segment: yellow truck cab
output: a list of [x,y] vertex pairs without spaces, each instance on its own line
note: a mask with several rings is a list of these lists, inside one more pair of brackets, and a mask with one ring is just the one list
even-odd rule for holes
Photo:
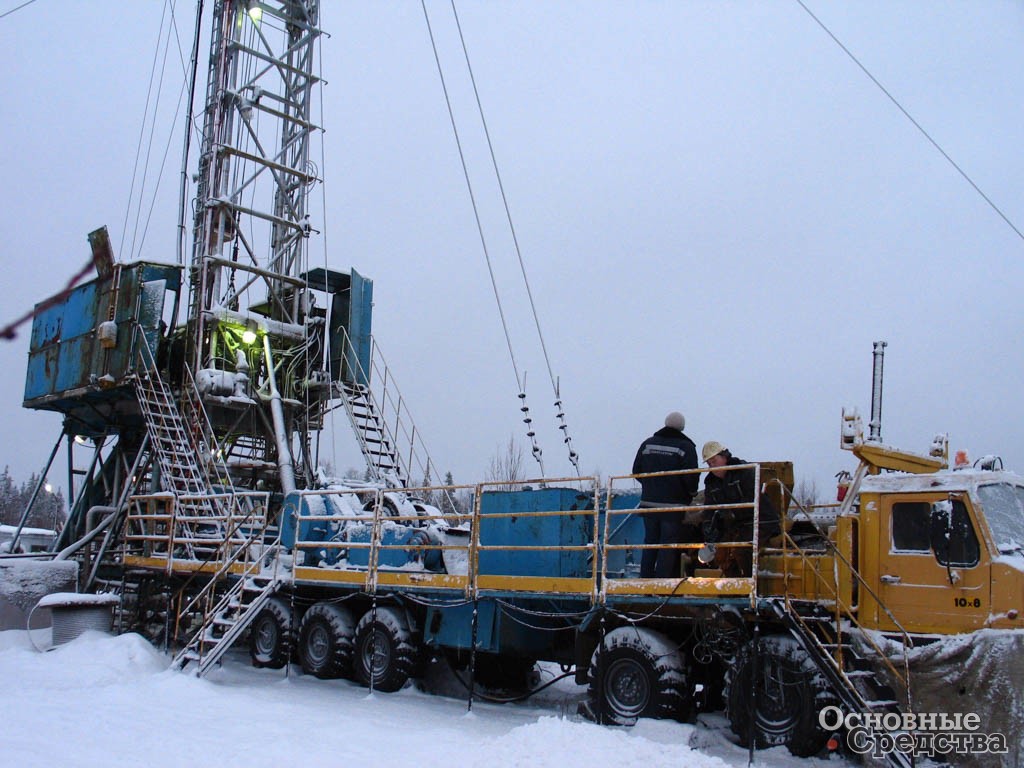
[[962,469],[915,475],[901,473],[869,476],[863,479],[856,509],[860,573],[876,594],[865,591],[860,600],[860,620],[863,626],[884,631],[898,629],[893,618],[910,634],[957,634],[984,628],[1017,628],[1022,626],[1024,601],[1024,478],[1005,471]]

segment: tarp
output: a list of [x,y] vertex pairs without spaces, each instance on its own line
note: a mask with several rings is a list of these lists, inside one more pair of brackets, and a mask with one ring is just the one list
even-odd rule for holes
[[[911,686],[912,709],[916,713],[976,714],[979,719],[978,733],[1005,735],[1008,750],[1006,754],[967,753],[944,755],[950,765],[983,768],[1024,765],[1024,632],[1008,630],[980,630],[972,633],[941,638],[931,642],[916,640],[916,646],[908,651]],[[897,670],[903,668],[902,645],[878,637]],[[882,677],[891,681],[891,672],[881,669]],[[898,683],[893,689],[900,690]]]

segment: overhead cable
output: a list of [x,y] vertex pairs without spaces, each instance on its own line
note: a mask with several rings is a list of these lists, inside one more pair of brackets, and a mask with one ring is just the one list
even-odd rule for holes
[[535,326],[555,398],[556,417],[559,421],[559,428],[563,433],[563,441],[567,446],[570,461],[579,476],[578,453],[574,450],[565,417],[558,380],[554,375],[522,254],[493,145],[458,14],[454,0],[450,0],[451,6],[478,110],[507,220],[518,262],[528,298]]
[[993,201],[989,198],[960,165],[956,163],[953,159],[890,92],[807,6],[802,0],[795,0],[803,9],[828,35],[840,48],[885,95],[927,140],[967,182],[992,209],[1013,231],[1020,239],[1024,240],[1024,234]]
[[531,424],[524,385],[524,377],[520,376],[503,307],[500,296],[480,216],[451,102],[425,0],[420,0],[450,119],[451,124],[481,243],[509,354],[519,391],[520,409],[524,416],[523,420],[527,427],[527,434],[531,441],[531,453],[540,466],[542,477],[544,472],[542,453]]

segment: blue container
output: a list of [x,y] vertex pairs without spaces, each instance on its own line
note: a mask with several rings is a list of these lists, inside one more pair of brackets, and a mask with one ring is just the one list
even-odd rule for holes
[[[485,492],[480,499],[480,546],[585,546],[591,543],[593,526],[593,496],[571,488],[548,488],[535,490]],[[591,554],[584,550],[498,550],[480,550],[478,558],[479,573],[487,575],[565,577],[588,578],[591,573]],[[558,510],[569,513],[564,515],[544,516],[517,515],[508,513],[550,512]]]
[[[136,324],[156,355],[164,308],[180,291],[182,267],[145,262],[117,265],[110,276],[96,279],[77,287],[51,306],[38,305],[32,328],[23,404],[27,408],[56,411],[70,417],[82,434],[101,433],[124,420],[124,412],[116,408],[117,401],[134,397],[131,377],[138,367],[140,338],[135,332]],[[99,325],[112,320],[117,326],[116,336],[105,346],[98,336]]]

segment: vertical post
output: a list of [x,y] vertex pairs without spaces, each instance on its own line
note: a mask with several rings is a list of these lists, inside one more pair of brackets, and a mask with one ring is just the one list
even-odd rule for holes
[[475,489],[471,545],[471,553],[469,559],[469,584],[472,591],[473,608],[471,628],[470,673],[469,693],[467,707],[467,711],[472,712],[472,704],[475,693],[475,672],[476,652],[478,640],[478,608],[479,604],[478,591],[479,550],[481,531],[481,515],[483,484],[478,484]]
[[[758,574],[760,539],[760,513],[761,509],[760,500],[763,492],[761,474],[761,464],[755,464],[755,481],[754,485],[755,491],[753,513],[753,530],[751,568],[751,577],[753,581],[751,595],[751,607],[756,609],[758,590]],[[783,493],[783,501],[785,500]],[[780,515],[780,523],[782,519]]]
[[881,428],[882,394],[884,350],[887,345],[886,341],[875,341],[873,347],[873,371],[872,390],[871,419],[869,423],[869,440],[875,442],[881,442]]
[[75,479],[73,453],[74,447],[74,436],[69,432],[67,435],[67,445],[66,449],[67,457],[68,483],[68,498],[67,502],[68,508],[68,518],[70,518],[70,514],[74,506],[76,500],[75,491]]
[[758,733],[758,696],[760,664],[759,637],[760,633],[760,623],[756,622],[753,629],[751,661],[751,703],[749,721],[748,766],[753,765]]

